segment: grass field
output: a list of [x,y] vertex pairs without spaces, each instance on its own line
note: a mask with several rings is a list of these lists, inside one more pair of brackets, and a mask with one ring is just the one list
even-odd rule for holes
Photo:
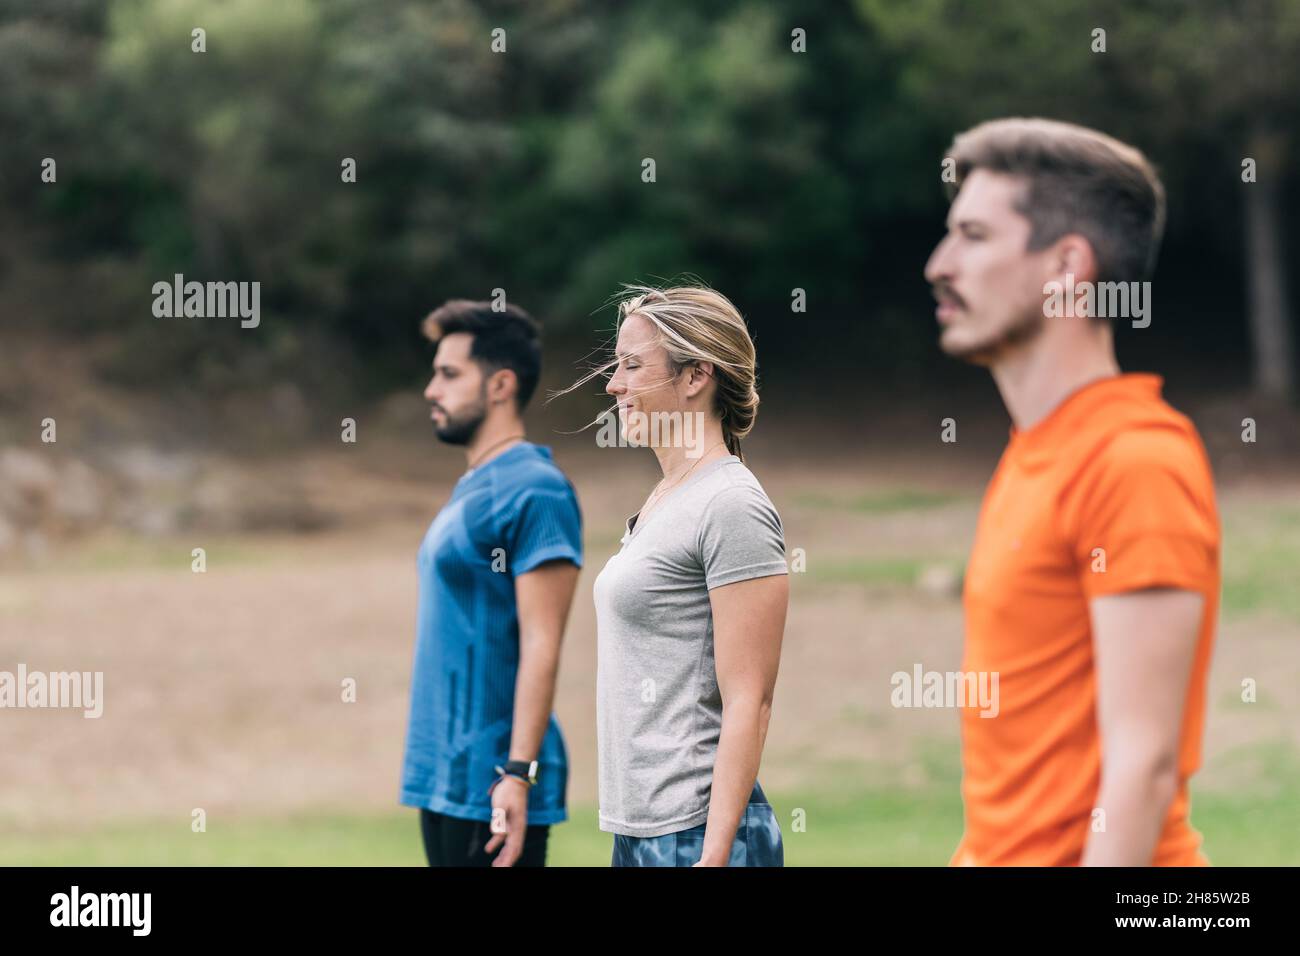
[[[212,821],[205,833],[192,833],[188,820],[110,827],[79,835],[62,833],[10,835],[0,844],[0,865],[188,865],[423,866],[424,862],[413,809],[374,814],[316,813],[279,818],[254,817]],[[925,866],[946,864],[961,833],[961,805],[956,788],[960,777],[955,750],[935,747],[930,754],[931,781],[919,788],[891,785],[883,773],[874,786],[864,780],[861,766],[848,765],[807,792],[768,794],[782,822],[787,866]],[[1248,789],[1193,793],[1193,821],[1204,837],[1204,849],[1214,865],[1293,865],[1300,856],[1300,828],[1296,824],[1296,799],[1300,792],[1300,759],[1285,745],[1261,746],[1224,757],[1226,764],[1248,770],[1254,785]],[[598,829],[595,806],[572,807],[569,821],[552,829],[548,866],[608,866],[612,838]],[[795,830],[796,810],[806,826]]]
[[[423,860],[414,810],[396,807],[413,635],[415,545],[460,469],[454,458],[388,463],[372,452],[363,467],[324,457],[297,462],[316,507],[340,516],[335,526],[312,535],[240,534],[131,538],[106,534],[0,576],[0,661],[25,661],[31,669],[105,671],[105,714],[96,722],[68,712],[13,711],[3,714],[6,780],[0,790],[0,864],[419,865]],[[962,833],[956,714],[949,710],[896,710],[889,705],[890,675],[917,662],[937,671],[959,666],[962,610],[952,588],[921,586],[927,571],[938,567],[957,580],[969,547],[990,454],[943,466],[893,450],[887,476],[865,458],[835,458],[810,473],[759,442],[746,446],[754,468],[783,514],[788,548],[806,552],[807,571],[795,577],[774,713],[760,778],[782,821],[788,865],[942,865]],[[1219,488],[1224,531],[1224,599],[1211,676],[1203,766],[1192,784],[1192,819],[1214,864],[1300,864],[1300,586],[1300,486],[1275,481]],[[587,556],[566,640],[556,707],[570,749],[570,820],[553,831],[550,863],[607,866],[612,840],[596,827],[594,707],[595,642],[590,583],[616,545],[621,522],[652,483],[652,463],[630,453],[614,460],[556,441],[557,458],[573,477],[584,507]],[[208,572],[190,573],[190,550],[206,547]],[[357,681],[357,703],[340,702],[340,680]],[[191,832],[191,809],[207,812],[207,832]],[[1243,702],[1241,684],[1256,681],[1258,701]]]

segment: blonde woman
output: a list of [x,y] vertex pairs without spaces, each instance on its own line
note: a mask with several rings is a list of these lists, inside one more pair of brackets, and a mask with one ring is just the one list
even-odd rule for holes
[[630,288],[620,301],[615,359],[591,374],[609,374],[607,393],[616,399],[621,432],[628,444],[651,447],[664,475],[627,523],[620,550],[610,558],[594,583],[598,636],[597,698],[600,828],[614,834],[613,866],[782,866],[783,848],[778,820],[756,780],[770,715],[788,602],[788,574],[780,516],[741,456],[740,442],[753,426],[758,404],[755,349],[741,314],[722,294],[700,287]]

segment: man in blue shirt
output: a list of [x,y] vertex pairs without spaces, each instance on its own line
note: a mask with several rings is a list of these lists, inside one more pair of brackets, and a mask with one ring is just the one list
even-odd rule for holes
[[432,377],[424,393],[439,440],[464,447],[468,468],[426,533],[418,555],[420,609],[400,802],[419,808],[426,853],[431,866],[544,866],[549,825],[566,820],[567,753],[552,707],[562,637],[582,561],[581,514],[573,487],[552,460],[550,449],[527,442],[521,415],[540,377],[539,325],[515,305],[495,312],[489,303],[453,300],[428,315],[423,331],[437,346]]

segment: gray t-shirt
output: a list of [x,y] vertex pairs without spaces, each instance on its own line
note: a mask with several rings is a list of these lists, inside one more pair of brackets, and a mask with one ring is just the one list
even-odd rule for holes
[[654,507],[643,524],[630,517],[620,552],[611,557],[593,584],[598,633],[597,704],[600,828],[620,835],[648,837],[680,831],[704,823],[707,817],[715,757],[721,729],[722,703],[716,675],[709,589],[743,580],[788,572],[780,517],[754,475],[735,455],[705,463]]

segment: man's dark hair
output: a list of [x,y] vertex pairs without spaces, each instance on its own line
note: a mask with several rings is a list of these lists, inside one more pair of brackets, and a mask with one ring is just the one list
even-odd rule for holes
[[956,136],[947,156],[955,161],[955,183],[948,187],[953,196],[972,170],[981,169],[1022,178],[1027,185],[1016,207],[1032,224],[1028,249],[1038,251],[1071,232],[1088,238],[1097,261],[1097,281],[1141,281],[1151,274],[1165,225],[1165,191],[1154,169],[1139,150],[1102,133],[1078,125],[1039,118],[1005,118],[986,122]]
[[494,311],[491,303],[465,300],[450,300],[429,314],[423,321],[422,332],[434,344],[447,335],[462,332],[472,335],[470,356],[487,376],[501,369],[513,370],[518,380],[516,400],[520,413],[526,407],[539,381],[541,364],[540,325],[530,314],[513,304],[507,304],[502,311]]

